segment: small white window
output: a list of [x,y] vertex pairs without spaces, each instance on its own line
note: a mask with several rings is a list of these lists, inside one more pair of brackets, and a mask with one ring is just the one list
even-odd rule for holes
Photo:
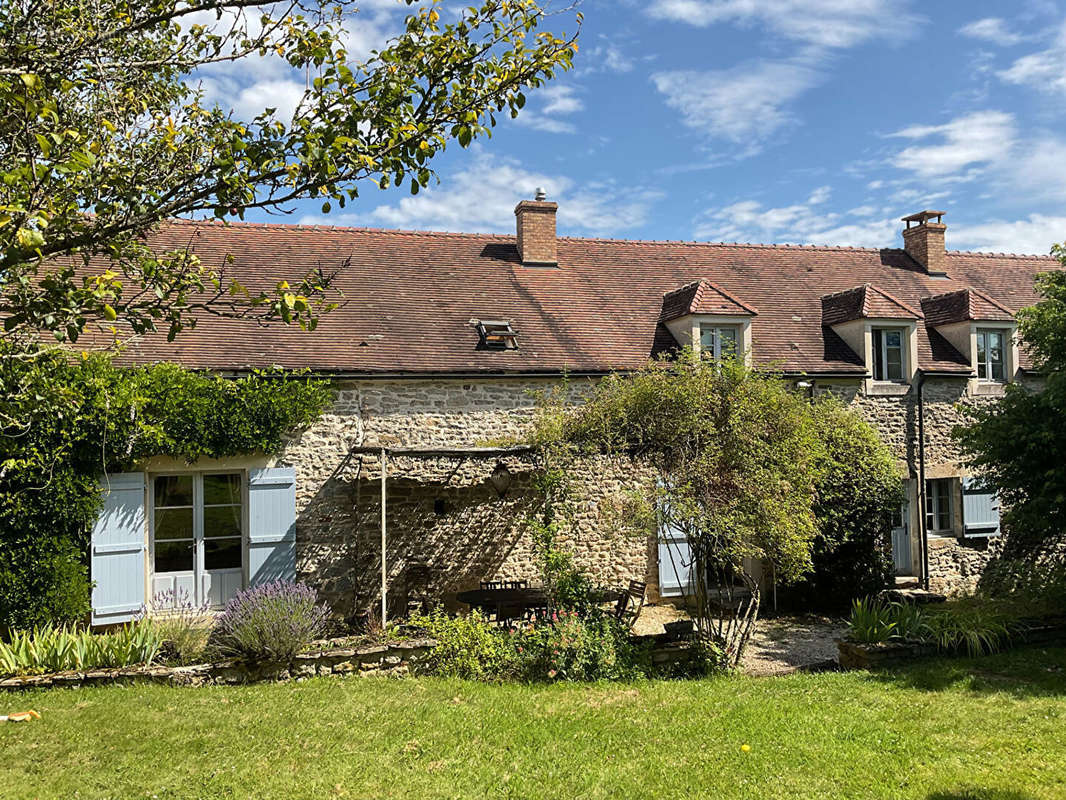
[[700,326],[700,350],[702,357],[718,361],[723,359],[736,357],[738,350],[737,344],[738,336],[737,328],[733,326],[719,326],[704,324]]
[[881,381],[903,381],[905,373],[905,357],[904,353],[905,331],[901,329],[885,329],[877,328],[872,331],[873,337],[874,380]]
[[952,509],[953,479],[931,479],[926,481],[926,517],[927,531],[931,533],[949,533],[953,531]]
[[992,382],[1005,382],[1005,346],[1007,339],[1005,332],[1001,330],[986,330],[977,330],[977,373],[980,380]]

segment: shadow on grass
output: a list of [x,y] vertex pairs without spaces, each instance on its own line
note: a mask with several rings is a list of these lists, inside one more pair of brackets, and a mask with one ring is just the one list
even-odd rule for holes
[[[967,690],[976,693],[1006,693],[1019,697],[1066,697],[1066,647],[1030,645],[993,655],[975,658],[941,658],[916,661],[910,664],[878,670],[871,673],[873,679],[905,688],[927,691],[939,691],[951,688]],[[998,800],[1000,795],[977,795],[972,796],[981,800],[987,797]],[[949,800],[957,795],[944,794],[944,800]],[[1014,800],[1011,795],[1001,795],[1005,800]],[[965,798],[970,796],[963,794],[956,797]]]
[[950,791],[940,791],[929,794],[925,800],[1035,800],[1034,796],[1026,792],[1015,790],[968,788]]

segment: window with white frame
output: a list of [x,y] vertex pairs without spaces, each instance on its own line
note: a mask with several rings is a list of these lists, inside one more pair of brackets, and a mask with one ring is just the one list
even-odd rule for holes
[[700,350],[702,357],[718,361],[727,358],[732,358],[736,356],[738,351],[738,330],[736,326],[719,326],[711,324],[700,324]]
[[926,481],[926,523],[927,531],[931,533],[949,533],[953,531],[952,497],[953,493],[953,479],[945,478],[943,479],[931,479]]
[[238,473],[187,473],[154,476],[152,483],[152,591],[158,603],[179,605],[184,602],[200,605],[222,606],[243,587],[244,551],[244,500],[242,475]]
[[977,372],[979,380],[993,382],[1004,382],[1006,374],[1005,362],[1006,364],[1005,349],[1007,338],[1006,332],[1002,330],[979,329],[976,333],[977,345]]
[[874,380],[881,381],[903,381],[905,376],[905,346],[906,338],[904,329],[888,328],[875,328],[872,332],[873,340]]

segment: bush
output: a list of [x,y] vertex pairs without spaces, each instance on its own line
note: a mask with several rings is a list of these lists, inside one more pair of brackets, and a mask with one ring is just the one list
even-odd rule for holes
[[153,617],[153,622],[162,642],[161,659],[167,663],[186,665],[203,661],[214,623],[214,619],[207,603],[196,607],[190,600],[187,592],[183,589],[175,595],[172,589],[155,595],[153,606],[159,608],[174,609]]
[[914,640],[936,645],[939,650],[949,653],[965,652],[971,656],[995,653],[1017,636],[1024,634],[1026,626],[1015,603],[976,596],[958,599],[937,608],[928,608],[915,605],[868,598],[854,601],[849,626],[849,638],[856,642],[871,643],[895,640]]
[[411,618],[410,625],[421,628],[438,643],[423,663],[424,670],[434,675],[484,681],[496,681],[515,677],[518,672],[518,662],[515,648],[509,633],[488,620],[481,612],[476,610],[465,616],[450,616],[441,609],[437,608],[428,614]]
[[218,618],[208,647],[224,656],[230,656],[257,661],[290,662],[295,655],[324,633],[328,620],[328,613],[325,607],[317,604],[317,593],[312,587],[289,581],[280,580],[241,591],[231,600]]
[[884,642],[893,639],[923,639],[927,633],[921,609],[916,605],[885,601],[870,597],[853,600],[849,625],[849,638],[857,642],[868,643]]
[[582,617],[576,610],[553,613],[549,620],[516,629],[512,634],[522,676],[528,680],[573,681],[615,680],[632,679],[642,674],[634,647],[630,644],[627,633],[614,618],[602,614]]
[[15,675],[149,664],[156,658],[162,640],[150,620],[141,619],[106,633],[95,634],[86,629],[48,626],[27,631],[16,631],[7,643],[0,641],[0,675]]
[[824,447],[820,457],[814,511],[820,529],[811,549],[812,570],[785,592],[786,603],[806,609],[820,609],[835,612],[844,611],[853,599],[873,594],[889,584],[893,571],[888,545],[892,515],[897,512],[904,499],[900,473],[891,452],[868,423],[831,397],[817,401],[814,407],[815,418]]

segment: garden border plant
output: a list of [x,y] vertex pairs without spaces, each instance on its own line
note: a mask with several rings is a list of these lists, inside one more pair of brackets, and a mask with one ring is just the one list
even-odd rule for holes
[[233,380],[167,363],[144,367],[121,367],[104,354],[82,354],[82,358],[57,350],[28,360],[0,357],[0,519],[0,632],[54,623],[71,623],[83,619],[89,609],[88,547],[90,530],[102,502],[97,477],[106,472],[127,470],[144,457],[169,456],[186,461],[279,451],[286,434],[317,419],[333,397],[329,383],[302,373],[280,370],[259,371]]

